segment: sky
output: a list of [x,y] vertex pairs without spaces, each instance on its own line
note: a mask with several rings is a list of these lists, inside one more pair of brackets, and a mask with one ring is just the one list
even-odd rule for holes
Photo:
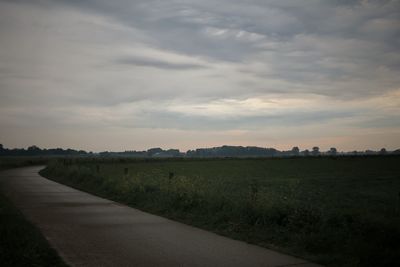
[[141,150],[153,147],[188,149],[226,145],[260,146],[287,149],[297,146],[303,149],[319,146],[323,151],[335,146],[340,151],[345,151],[386,148],[392,150],[400,148],[400,0],[378,0],[374,1],[338,0],[195,0],[53,0],[0,0],[0,142],[6,147],[24,147],[35,145],[45,148],[59,147],[101,151]]

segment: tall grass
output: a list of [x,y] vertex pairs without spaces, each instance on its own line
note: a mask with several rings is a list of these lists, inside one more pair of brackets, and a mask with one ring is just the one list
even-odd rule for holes
[[97,161],[93,159],[54,161],[41,173],[45,176],[92,193],[136,207],[225,235],[304,257],[325,264],[335,266],[400,266],[400,206],[400,157],[368,157],[366,158],[305,158],[283,159],[234,159],[194,160],[120,160],[114,159]]

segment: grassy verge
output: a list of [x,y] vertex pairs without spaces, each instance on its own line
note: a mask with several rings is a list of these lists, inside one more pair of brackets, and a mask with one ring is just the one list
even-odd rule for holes
[[332,266],[400,266],[400,195],[400,157],[367,157],[365,158],[328,158],[193,160],[143,160],[105,159],[62,160],[52,162],[41,174],[57,181],[131,206],[238,239],[303,257],[313,261]]
[[[25,219],[23,215],[3,193],[3,188],[0,187],[0,266],[43,266],[56,267],[61,266],[66,267],[67,265],[63,262],[54,249],[52,249],[47,241],[35,226]],[[8,158],[0,160],[0,170],[11,168],[45,163],[42,158]]]
[[18,209],[0,192],[0,261],[2,266],[47,266],[51,267],[60,266],[66,266],[54,250],[49,245],[46,239],[42,235],[38,229],[25,219]]

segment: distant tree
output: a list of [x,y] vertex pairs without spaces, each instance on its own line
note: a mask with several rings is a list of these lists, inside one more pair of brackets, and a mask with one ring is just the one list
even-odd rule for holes
[[[28,148],[26,151],[27,155],[38,155],[42,152],[40,148],[34,145],[33,145],[29,147]],[[24,154],[24,151],[22,151],[21,154]]]
[[307,149],[302,152],[304,156],[309,156],[310,155],[310,151]]
[[329,155],[335,156],[337,153],[337,149],[334,147],[330,148],[330,150],[328,152]]
[[373,155],[377,153],[376,151],[370,150],[366,150],[365,153],[367,155]]
[[180,149],[169,149],[166,151],[168,155],[175,157],[177,157],[181,155],[180,151],[178,150]]
[[0,144],[0,150],[3,150],[3,144]]
[[319,149],[320,148],[316,146],[312,148],[312,155],[314,156],[318,156],[320,154]]
[[387,150],[384,148],[382,148],[379,153],[379,154],[383,155],[387,154]]
[[27,148],[29,149],[26,150],[31,151],[36,151],[40,150],[40,148],[34,145],[31,146]]
[[160,153],[164,151],[160,148],[150,148],[152,149],[148,149],[147,152],[149,156],[152,156],[158,153]]
[[33,145],[26,148],[28,149],[19,148],[9,149],[5,149],[2,145],[0,149],[1,155],[10,156],[34,156],[43,155],[41,156],[50,155],[83,155],[87,153],[83,150],[78,151],[73,149],[67,149],[65,150],[61,148],[51,149],[42,149],[37,146]]
[[295,146],[296,147],[293,147],[291,151],[293,155],[298,156],[300,152],[300,151],[299,147]]

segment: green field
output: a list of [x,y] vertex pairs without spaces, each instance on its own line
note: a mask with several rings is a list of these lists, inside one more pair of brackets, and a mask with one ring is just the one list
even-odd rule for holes
[[92,159],[60,160],[51,162],[41,174],[62,183],[157,214],[213,231],[217,233],[303,257],[330,266],[400,266],[400,157],[323,157],[319,158],[263,159],[174,159],[160,160]]

